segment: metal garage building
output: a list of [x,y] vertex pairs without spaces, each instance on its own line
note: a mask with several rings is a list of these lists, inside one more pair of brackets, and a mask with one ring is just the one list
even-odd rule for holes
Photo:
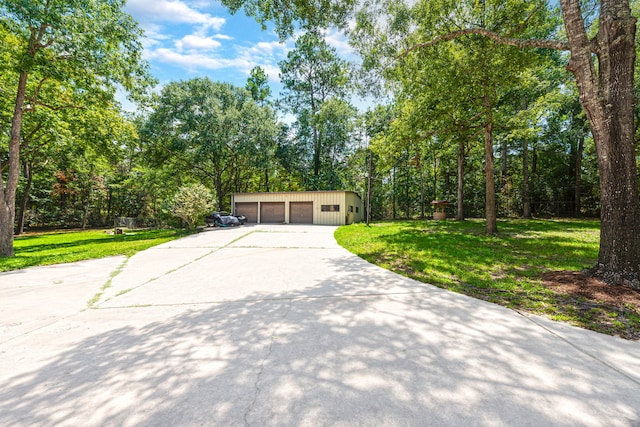
[[327,225],[344,225],[362,221],[364,217],[363,202],[359,195],[350,191],[311,191],[307,192],[243,193],[233,193],[231,203],[235,215],[245,215],[250,223],[255,223],[308,224]]

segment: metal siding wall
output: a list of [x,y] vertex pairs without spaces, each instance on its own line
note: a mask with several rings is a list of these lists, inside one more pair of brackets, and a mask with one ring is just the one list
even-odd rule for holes
[[[345,207],[344,192],[337,192],[322,192],[317,194],[318,198],[318,204],[314,206],[317,216],[316,224],[323,225],[344,225]],[[321,205],[340,205],[340,212],[321,212]]]
[[[359,196],[354,193],[349,192],[345,194],[348,206],[354,206],[353,218],[353,222],[361,222],[363,219],[363,203]],[[358,213],[356,213],[356,206],[358,209]]]
[[[294,192],[272,193],[237,193],[232,196],[234,203],[261,202],[285,202],[285,222],[290,222],[289,214],[290,210],[289,202],[313,202],[314,216],[314,224],[321,225],[345,225],[345,218],[348,213],[348,206],[358,206],[356,200],[350,201],[349,197],[359,198],[350,192],[340,191],[321,191],[319,192]],[[340,212],[321,212],[321,205],[340,205]],[[362,215],[362,207],[360,207],[360,215]]]

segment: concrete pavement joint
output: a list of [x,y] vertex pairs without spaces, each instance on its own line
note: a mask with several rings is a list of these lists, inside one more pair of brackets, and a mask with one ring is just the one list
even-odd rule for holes
[[[126,293],[133,291],[163,277],[165,277],[190,265],[223,249],[255,232],[256,231],[251,231],[243,235],[222,246],[214,248],[208,252],[186,263],[168,271],[163,274],[156,277],[153,277],[138,285],[127,289]],[[97,302],[102,294],[110,285],[115,275],[103,286],[103,292],[97,295],[98,297],[91,307],[92,308],[98,308],[99,305],[119,296],[121,293],[98,304]],[[121,265],[117,271],[117,276],[123,269]],[[127,259],[123,265],[129,260]]]
[[293,300],[289,300],[289,304],[287,309],[276,326],[274,328],[271,335],[271,341],[267,353],[260,363],[260,367],[254,385],[254,396],[253,400],[245,412],[243,417],[245,426],[250,426],[248,419],[249,414],[253,411],[254,408],[261,390],[259,384],[263,375],[266,362],[271,356],[273,349],[273,345],[278,338],[277,336],[277,332],[283,322],[288,316],[291,311],[293,303]]
[[531,322],[550,333],[576,350],[581,353],[612,370],[622,376],[626,378],[640,387],[640,382],[619,369],[594,355],[575,344],[554,331],[548,328],[544,325],[538,322],[532,317],[525,314],[517,310],[512,310]]
[[[41,325],[33,329],[24,332],[18,335],[12,337],[4,341],[0,341],[0,346],[20,338],[24,337],[33,333],[49,327],[59,322],[71,318],[79,313],[74,313],[67,316],[56,318],[50,322]],[[82,309],[80,313],[86,310]]]
[[130,258],[131,257],[127,257],[110,275],[110,277],[107,281],[102,287],[100,291],[89,300],[87,304],[88,308],[94,308],[106,290],[111,287],[113,279],[119,274],[123,271]]
[[[356,299],[361,298],[384,297],[403,295],[415,295],[428,294],[428,291],[407,291],[405,292],[379,293],[356,294],[334,295],[308,296],[279,297],[267,298],[254,298],[231,300],[217,300],[193,302],[172,303],[160,304],[147,304],[143,307],[169,307],[192,306],[206,305],[255,303],[266,302],[291,301],[291,302],[300,301],[331,299]],[[96,309],[105,310],[136,308],[141,306],[114,306],[110,307],[96,307]]]

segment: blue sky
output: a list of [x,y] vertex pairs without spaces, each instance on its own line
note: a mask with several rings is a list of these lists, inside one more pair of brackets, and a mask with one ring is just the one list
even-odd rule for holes
[[[281,88],[278,75],[279,71],[277,63],[286,57],[287,53],[293,46],[293,40],[281,43],[275,33],[269,30],[263,31],[257,22],[240,11],[235,15],[230,15],[225,6],[214,0],[128,0],[125,10],[137,20],[145,31],[144,48],[144,58],[151,64],[151,72],[160,82],[160,87],[171,81],[187,80],[194,77],[207,76],[216,81],[222,81],[244,86],[251,69],[256,66],[261,66],[268,74],[272,91],[276,97]],[[326,37],[329,44],[335,47],[340,55],[347,59],[353,58],[353,53],[344,36],[336,31],[330,31]]]

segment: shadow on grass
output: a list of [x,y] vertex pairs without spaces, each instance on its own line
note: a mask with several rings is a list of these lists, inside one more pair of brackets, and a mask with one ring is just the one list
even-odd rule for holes
[[[448,267],[451,273],[462,271],[484,273],[493,269],[518,271],[525,276],[528,270],[536,274],[547,269],[585,268],[592,265],[597,258],[597,222],[546,221],[504,221],[499,224],[500,234],[496,236],[484,235],[484,223],[477,221],[469,222],[440,221],[434,222],[413,221],[392,224],[387,230],[378,231],[374,228],[359,230],[364,234],[383,243],[383,251],[368,252],[367,245],[350,242],[346,235],[344,241],[348,248],[371,261],[387,258],[386,262],[395,257],[408,263],[407,267],[416,272],[422,271],[430,264],[436,264],[440,267]],[[588,233],[586,237],[579,237],[584,233]]]
[[[600,330],[600,325],[594,322],[589,312],[571,311],[564,298],[542,285],[541,274],[550,271],[578,271],[592,266],[597,261],[599,230],[599,222],[592,220],[499,220],[499,235],[485,235],[484,221],[466,221],[408,221],[375,224],[370,227],[346,229],[338,237],[339,242],[351,251],[373,263],[420,281],[506,306],[536,313],[557,316],[570,312],[575,314],[566,320],[587,328]],[[624,331],[613,332],[625,336]]]
[[0,258],[0,271],[8,271],[42,265],[73,262],[88,259],[117,255],[130,255],[140,250],[177,238],[193,234],[193,231],[185,230],[153,230],[139,231],[118,235],[110,235],[103,231],[93,231],[77,232],[51,233],[29,236],[22,236],[15,239],[15,256],[7,258]]

